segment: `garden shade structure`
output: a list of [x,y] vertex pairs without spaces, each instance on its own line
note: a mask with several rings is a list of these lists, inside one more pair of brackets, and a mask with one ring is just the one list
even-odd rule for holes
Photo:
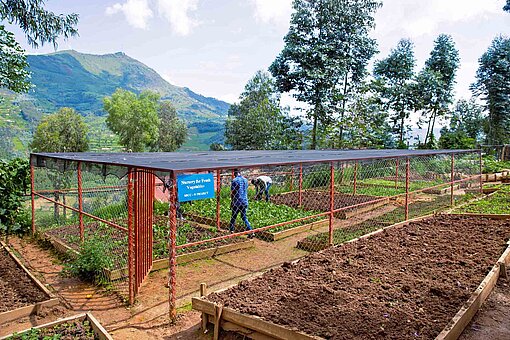
[[[259,239],[270,233],[285,232],[285,237],[298,232],[304,227],[309,229],[325,227],[324,240],[317,236],[322,248],[336,243],[338,230],[334,230],[335,219],[346,219],[385,205],[392,204],[403,212],[398,218],[405,220],[418,214],[412,210],[413,203],[432,206],[430,197],[422,202],[414,196],[420,193],[437,190],[453,206],[457,188],[471,188],[480,185],[481,155],[479,150],[311,150],[145,153],[31,153],[32,197],[32,230],[64,242],[66,250],[77,252],[88,238],[94,238],[95,243],[108,242],[108,253],[112,256],[106,262],[108,279],[117,283],[127,278],[126,296],[132,304],[147,275],[153,268],[156,257],[165,255],[169,269],[169,291],[170,317],[175,318],[177,264],[210,249],[216,249],[211,254],[219,254],[218,250],[237,242],[236,248],[254,234]],[[230,208],[237,205],[229,188],[236,168],[249,179],[264,175],[273,178],[271,196],[264,202],[251,199],[247,215],[254,230],[240,230],[235,219],[230,219]],[[179,175],[207,174],[213,183],[213,195],[190,203],[179,202]],[[155,207],[155,199],[168,203],[163,214]],[[254,215],[259,206],[263,213]],[[271,241],[277,240],[279,236],[273,235]],[[247,188],[250,198],[253,192]],[[160,222],[165,216],[167,223]],[[182,222],[183,213],[187,222]],[[228,233],[228,227],[235,233]]]

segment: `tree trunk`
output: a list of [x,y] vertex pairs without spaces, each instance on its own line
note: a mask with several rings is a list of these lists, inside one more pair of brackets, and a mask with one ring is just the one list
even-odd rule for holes
[[402,146],[403,144],[403,139],[404,123],[404,117],[401,113],[400,133],[399,140],[399,145]]
[[[59,205],[56,203],[54,203],[54,218],[57,219],[59,218]],[[55,190],[54,193],[54,198],[55,202],[59,202],[59,194],[58,190]]]
[[427,145],[427,142],[429,137],[430,129],[432,118],[431,116],[428,121],[427,128],[427,130],[426,135],[424,141],[424,145]]
[[435,121],[437,116],[436,112],[434,112],[433,117],[431,129],[430,134],[430,138],[433,134],[433,130],[435,125]]
[[[64,193],[62,193],[62,201],[65,206],[66,204],[66,194]],[[66,218],[67,218],[67,209],[64,205],[63,210],[63,217]]]
[[346,96],[348,75],[346,72],[344,79],[343,99],[342,100],[342,109],[340,122],[339,141],[339,148],[342,148],[343,144],[343,137],[344,127],[343,129],[345,112],[346,102]]
[[317,130],[317,113],[315,110],[313,118],[312,138],[311,149],[314,150],[316,149]]

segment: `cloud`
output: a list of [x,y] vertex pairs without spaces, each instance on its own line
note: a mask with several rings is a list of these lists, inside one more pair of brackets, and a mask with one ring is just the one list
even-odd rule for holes
[[271,23],[280,26],[288,26],[292,12],[292,0],[250,0],[251,4],[254,6],[255,10],[254,15],[257,21],[264,23]]
[[112,6],[106,7],[106,14],[110,16],[122,12],[130,25],[136,28],[146,29],[148,21],[153,15],[152,11],[149,7],[147,0],[128,0],[123,3],[116,3]]
[[191,32],[193,28],[199,25],[199,22],[190,16],[190,13],[197,10],[198,0],[158,0],[158,10],[161,16],[163,16],[170,24],[174,33],[178,35],[185,36]]

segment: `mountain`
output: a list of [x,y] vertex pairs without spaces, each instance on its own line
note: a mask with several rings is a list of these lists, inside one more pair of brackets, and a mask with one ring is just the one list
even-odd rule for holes
[[[187,122],[190,128],[190,141],[185,145],[185,149],[192,150],[206,149],[210,143],[221,140],[223,136],[223,126],[230,105],[225,102],[198,94],[188,88],[175,86],[167,82],[155,71],[144,64],[120,52],[112,54],[98,55],[81,53],[71,50],[42,55],[27,55],[32,75],[31,81],[35,87],[26,95],[18,95],[5,91],[0,92],[0,135],[4,141],[0,146],[8,146],[14,155],[18,155],[21,149],[25,153],[31,133],[43,115],[53,112],[62,107],[72,107],[85,117],[85,121],[91,126],[91,141],[94,149],[110,149],[116,145],[115,137],[106,127],[102,100],[105,96],[109,96],[119,87],[138,93],[144,90],[150,90],[158,92],[163,100],[170,100],[176,108],[179,116]],[[14,136],[7,129],[16,127],[25,134],[13,142]]]

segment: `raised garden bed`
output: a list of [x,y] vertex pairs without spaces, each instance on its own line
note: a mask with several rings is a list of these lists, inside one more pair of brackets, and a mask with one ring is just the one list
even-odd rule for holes
[[[334,193],[334,210],[345,208],[363,203],[367,203],[366,204],[337,212],[333,215],[337,218],[345,219],[377,208],[388,203],[389,199],[382,199],[378,197],[362,195],[349,195],[338,193]],[[325,212],[330,210],[330,195],[328,191],[308,190],[302,191],[302,196],[301,209]],[[274,204],[285,205],[295,208],[300,208],[299,203],[299,192],[294,191],[292,192],[273,195],[271,199]]]
[[9,248],[4,243],[0,242],[0,289],[2,298],[0,300],[0,324],[20,318],[25,317],[40,311],[45,307],[50,307],[58,304],[59,300],[38,280],[34,277],[22,263],[17,259]]
[[499,190],[491,194],[484,198],[468,204],[462,206],[455,210],[455,212],[462,213],[489,214],[510,214],[510,186],[501,186]]
[[[247,216],[256,235],[265,241],[269,241],[289,236],[296,233],[318,227],[317,222],[324,222],[324,216],[316,217],[312,217],[293,223],[276,227],[260,232],[256,232],[256,229],[269,226],[300,219],[315,215],[321,213],[317,211],[301,209],[285,205],[280,205],[273,203],[273,195],[270,202],[250,200],[247,212]],[[216,226],[216,200],[205,200],[195,201],[191,204],[187,204],[181,206],[187,219],[197,222],[207,224],[212,226]],[[228,230],[231,215],[230,202],[229,198],[222,197],[220,208],[220,225],[222,229]],[[236,231],[244,231],[245,227],[239,216],[235,225]],[[262,237],[263,234],[267,236]]]
[[26,340],[49,339],[67,339],[90,340],[114,340],[95,318],[89,313],[81,314],[42,325],[20,332],[14,333],[10,335],[0,338],[0,340],[12,340],[21,339]]
[[[110,282],[128,276],[127,259],[127,237],[125,232],[114,229],[97,222],[93,222],[85,227],[86,233],[85,240],[90,239],[94,242],[104,242],[104,248],[107,252],[103,255],[110,258],[110,267],[104,268],[104,274]],[[210,242],[194,246],[186,247],[177,250],[177,262],[181,264],[255,246],[254,242],[244,237],[234,237]],[[154,216],[153,237],[153,271],[168,268],[168,218],[163,216]],[[219,231],[215,228],[188,221],[178,221],[176,245],[178,246],[226,235],[228,231]],[[74,257],[79,255],[80,250],[79,227],[74,225],[54,229],[45,233],[45,237],[54,245],[56,249]]]
[[482,181],[485,182],[493,182],[500,181],[502,177],[510,175],[510,170],[503,170],[505,171],[494,173],[486,173],[482,174]]
[[[260,329],[252,330],[250,326],[259,321],[275,324],[289,332],[298,331],[314,336],[330,338],[341,333],[344,338],[414,338],[431,339],[441,333],[479,286],[507,246],[506,242],[510,237],[510,221],[473,217],[441,215],[387,229],[344,245],[313,254],[295,263],[287,263],[250,281],[245,281],[226,291],[193,300],[193,307],[209,315],[208,319],[211,323],[215,320],[213,314],[208,314],[215,303],[223,305],[222,321],[236,323],[227,317],[229,310],[248,318],[239,326],[275,338],[279,338]],[[208,310],[199,306],[207,305]]]
[[[432,188],[423,190],[424,193],[431,194],[438,194],[436,195],[446,194],[451,192],[451,187],[449,184],[447,187],[441,188]],[[454,191],[459,189],[460,187],[460,185],[454,185],[453,188]]]

